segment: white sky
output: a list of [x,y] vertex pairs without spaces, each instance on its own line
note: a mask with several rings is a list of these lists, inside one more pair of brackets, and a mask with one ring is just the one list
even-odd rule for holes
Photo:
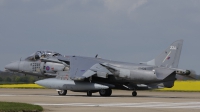
[[200,54],[200,0],[0,0],[0,50],[1,54],[0,59],[0,69],[4,71],[4,66],[12,61],[18,60],[22,57],[25,58],[32,53],[38,50],[50,50],[58,52],[62,54],[71,55],[78,55],[94,57],[98,53],[102,58],[128,62],[144,62],[152,59],[155,57],[168,47],[173,41],[180,39],[184,39],[184,44],[180,61],[179,68],[188,69],[192,69],[200,73],[200,61],[199,63]]

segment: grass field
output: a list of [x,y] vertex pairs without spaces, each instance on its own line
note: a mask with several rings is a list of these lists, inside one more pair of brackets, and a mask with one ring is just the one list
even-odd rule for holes
[[[196,91],[200,92],[200,81],[175,81],[174,87],[170,88],[158,89],[160,91]],[[36,84],[7,84],[5,85],[0,85],[0,88],[23,88],[32,89],[30,88],[35,89],[43,89],[45,88]]]
[[8,102],[0,102],[0,112],[39,112],[43,111],[43,108],[41,106],[29,104],[23,103]]

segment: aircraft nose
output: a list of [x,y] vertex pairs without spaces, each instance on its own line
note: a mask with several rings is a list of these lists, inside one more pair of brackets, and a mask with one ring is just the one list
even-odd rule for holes
[[49,83],[44,80],[38,80],[40,81],[36,81],[35,84],[46,87],[48,84]]
[[18,71],[19,69],[19,62],[15,62],[11,63],[5,66],[5,69],[12,71]]
[[33,83],[40,85],[41,85],[41,81],[40,80]]

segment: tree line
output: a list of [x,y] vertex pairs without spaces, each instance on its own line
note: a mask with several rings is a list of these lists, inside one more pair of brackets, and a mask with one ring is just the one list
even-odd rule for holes
[[0,84],[5,84],[14,83],[18,84],[19,83],[34,83],[36,81],[42,79],[35,76],[26,75],[26,76],[23,74],[17,74],[9,73],[3,72],[5,73],[1,72],[0,75]]

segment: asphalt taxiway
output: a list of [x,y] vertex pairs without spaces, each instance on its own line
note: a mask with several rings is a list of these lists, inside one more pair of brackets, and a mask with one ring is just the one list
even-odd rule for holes
[[131,94],[133,92],[129,91],[113,90],[113,93],[111,97],[101,97],[98,93],[94,93],[92,97],[87,97],[85,93],[80,93],[68,91],[67,96],[58,96],[56,91],[52,89],[0,89],[0,101],[15,102],[21,102],[34,104],[41,105],[44,109],[45,112],[64,112],[68,111],[73,112],[81,112],[79,111],[88,112],[100,112],[104,111],[115,112],[124,112],[122,111],[130,112],[134,111],[139,112],[169,112],[173,111],[180,112],[186,112],[190,111],[195,112],[200,112],[200,92],[168,92],[146,91],[138,91],[138,97],[132,97]]

